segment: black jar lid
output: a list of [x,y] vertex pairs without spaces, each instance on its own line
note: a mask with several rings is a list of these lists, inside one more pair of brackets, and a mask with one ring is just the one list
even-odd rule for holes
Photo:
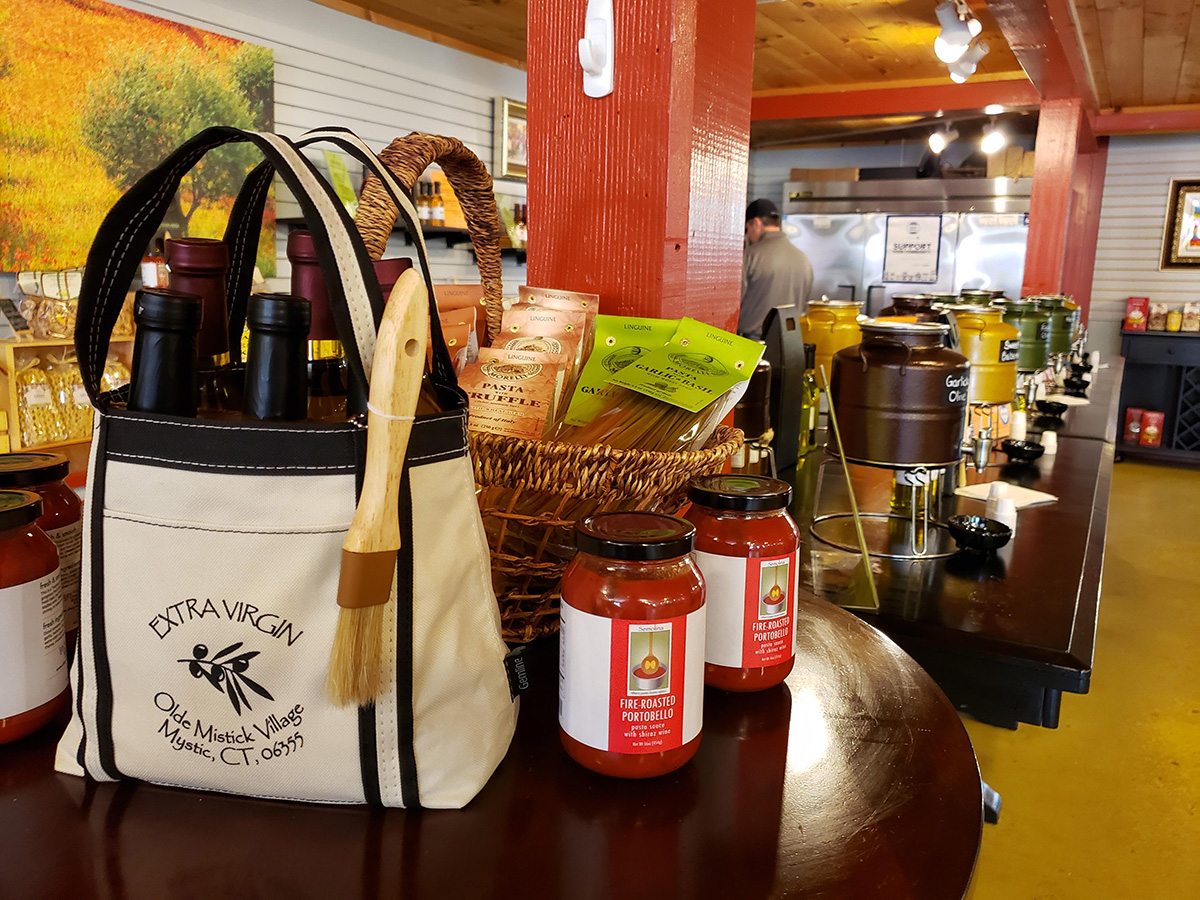
[[594,515],[577,524],[575,530],[576,546],[581,552],[604,558],[629,561],[654,561],[681,557],[691,552],[694,546],[695,528],[684,519],[660,514],[640,512],[611,512]]
[[0,491],[0,531],[4,531],[25,526],[34,523],[42,515],[43,507],[41,497],[34,492],[21,490]]
[[312,314],[312,305],[307,299],[290,294],[278,293],[262,293],[250,295],[247,307],[247,324],[251,330],[266,330],[308,334],[311,326]]
[[766,511],[786,508],[790,505],[793,491],[791,485],[783,481],[764,476],[720,474],[699,477],[692,480],[688,487],[688,497],[693,503],[713,509],[737,511]]
[[203,305],[202,300],[198,295],[162,288],[145,288],[135,292],[134,317],[137,326],[155,329],[186,332],[198,330],[201,324]]
[[43,452],[0,454],[0,490],[18,489],[63,480],[69,473],[70,465],[68,459],[62,454]]

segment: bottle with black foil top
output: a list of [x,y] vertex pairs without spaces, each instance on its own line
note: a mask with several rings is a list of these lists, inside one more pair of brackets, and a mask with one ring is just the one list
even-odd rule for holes
[[228,320],[229,316],[226,288],[229,259],[228,246],[221,240],[201,238],[173,238],[165,241],[165,255],[171,289],[201,297],[203,313],[197,345],[201,393],[200,408],[207,411],[237,411],[241,404],[241,382],[243,374],[240,362],[231,355]]
[[197,355],[198,334],[202,318],[202,300],[199,296],[168,289],[153,288],[137,291],[134,303],[134,318],[136,325],[128,410],[196,417],[199,394]]
[[247,309],[247,323],[249,334],[242,412],[246,417],[263,420],[303,420],[309,415],[308,376],[308,341],[312,317],[312,306],[306,299],[287,294],[254,294],[249,299]]

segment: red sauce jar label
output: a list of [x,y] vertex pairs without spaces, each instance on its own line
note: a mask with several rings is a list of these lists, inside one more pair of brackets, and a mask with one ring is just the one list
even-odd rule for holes
[[67,687],[67,665],[59,575],[59,569],[35,580],[0,590],[0,719],[18,715],[50,702]]
[[794,657],[795,619],[798,569],[796,551],[781,556],[750,558],[726,556],[694,550],[693,556],[705,579],[708,614],[705,659],[710,664],[732,668],[753,668],[775,665]]
[[78,629],[80,620],[79,604],[80,600],[82,539],[82,520],[59,528],[45,529],[45,533],[55,544],[59,554],[60,575],[65,631],[70,632]]
[[561,607],[560,653],[560,725],[571,738],[599,750],[628,754],[658,753],[679,748],[699,735],[702,723],[705,617],[704,607],[684,616],[652,620],[615,619],[583,612],[564,601]]

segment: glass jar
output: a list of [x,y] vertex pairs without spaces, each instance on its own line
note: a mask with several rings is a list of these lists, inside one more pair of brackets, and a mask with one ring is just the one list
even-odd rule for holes
[[45,726],[67,702],[67,664],[58,573],[58,557],[54,544],[35,523],[42,514],[42,498],[29,491],[0,491],[0,744],[17,740]]
[[692,506],[687,515],[696,528],[695,560],[705,579],[708,612],[705,651],[705,684],[729,691],[756,691],[771,687],[785,680],[794,665],[799,532],[786,510],[792,499],[791,485],[773,478],[731,475],[713,475],[694,479],[687,490]]
[[71,468],[66,456],[55,453],[31,452],[0,454],[0,491],[20,490],[36,492],[42,499],[42,512],[35,523],[55,545],[58,553],[64,625],[68,650],[73,648],[79,626],[80,569],[82,542],[82,500],[64,482]]
[[623,778],[648,778],[674,771],[689,761],[698,749],[702,728],[705,621],[705,582],[690,555],[696,530],[683,519],[650,513],[614,512],[594,515],[575,526],[578,551],[562,578],[559,733],[564,749],[576,762],[598,773]]

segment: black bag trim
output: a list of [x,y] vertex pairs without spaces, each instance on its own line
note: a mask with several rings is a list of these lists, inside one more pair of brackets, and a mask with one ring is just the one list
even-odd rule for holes
[[96,702],[95,706],[96,728],[95,739],[101,767],[106,777],[119,780],[122,776],[116,765],[112,731],[113,698],[111,673],[108,663],[104,609],[104,537],[103,532],[106,472],[105,460],[109,434],[108,421],[102,417],[95,435],[94,459],[96,463],[89,475],[91,482],[89,498],[91,539],[86,551],[91,555],[91,611],[92,655],[95,672]]
[[412,496],[409,470],[406,466],[401,475],[399,510],[399,520],[401,535],[401,547],[397,559],[396,634],[397,658],[396,681],[398,755],[402,802],[405,809],[420,808],[419,787],[414,747],[413,676],[414,609],[414,574]]
[[[357,443],[365,438],[365,429],[358,424],[242,423],[209,422],[166,415],[114,410],[100,415],[109,428],[105,452],[110,459],[158,467],[229,474],[280,475],[341,475],[358,471],[363,464]],[[467,455],[465,412],[454,411],[419,418],[414,424],[405,463],[406,467],[427,465]]]
[[[377,737],[374,707],[358,707],[359,758],[364,798],[367,803],[374,806],[383,806],[379,783]],[[355,494],[356,504],[361,494],[365,465],[356,474]],[[366,444],[365,437],[357,443],[365,464]]]
[[76,760],[81,769],[86,772],[86,744],[87,734],[86,730],[83,705],[84,679],[83,654],[80,647],[76,648],[75,662],[77,673],[74,701],[77,715],[80,726],[80,738],[76,754]]

